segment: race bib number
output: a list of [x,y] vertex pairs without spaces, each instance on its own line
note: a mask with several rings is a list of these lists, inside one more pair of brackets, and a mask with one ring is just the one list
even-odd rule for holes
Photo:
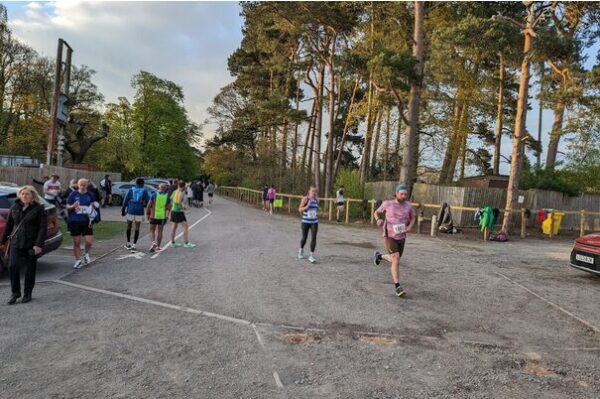
[[397,224],[393,225],[393,230],[395,234],[400,234],[405,232],[406,228],[405,224],[403,223],[399,224]]
[[317,217],[317,211],[315,210],[308,210],[307,213],[307,217],[311,219],[313,219]]

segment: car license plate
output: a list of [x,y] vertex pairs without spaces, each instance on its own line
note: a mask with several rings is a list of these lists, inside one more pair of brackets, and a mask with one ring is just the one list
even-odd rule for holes
[[594,258],[592,257],[587,256],[579,254],[576,254],[576,260],[579,261],[590,264],[594,265]]

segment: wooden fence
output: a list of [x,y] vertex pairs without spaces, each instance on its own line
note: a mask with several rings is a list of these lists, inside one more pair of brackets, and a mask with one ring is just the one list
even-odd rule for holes
[[[475,213],[480,207],[489,206],[502,210],[506,204],[506,190],[497,188],[486,188],[445,186],[416,183],[413,189],[411,201],[419,203],[440,204],[446,202],[452,207],[454,223],[458,226],[469,227],[476,226]],[[573,197],[557,192],[541,190],[526,190],[519,193],[524,201],[518,206],[530,211],[530,216],[525,219],[526,227],[536,227],[537,212],[541,209],[550,209],[566,213],[561,223],[561,229],[576,230],[581,230],[582,222],[586,231],[595,230],[600,230],[600,196],[584,195]],[[377,182],[375,183],[367,183],[367,193],[370,198],[379,198],[383,199],[391,197],[396,183],[392,182]],[[461,207],[472,208],[475,210],[461,210]],[[582,210],[584,217],[582,221],[581,217]]]
[[85,178],[89,179],[97,185],[104,177],[107,173],[111,176],[111,180],[115,182],[121,180],[121,174],[119,173],[96,171],[88,171],[51,166],[44,165],[43,167],[0,167],[0,181],[12,182],[20,185],[33,184],[33,178],[41,182],[44,176],[54,174],[59,174],[63,187],[68,186],[70,180],[73,179]]
[[[343,223],[360,222],[375,224],[374,215],[376,199],[358,199],[346,198],[343,219]],[[415,209],[418,216],[417,232],[421,233],[423,222],[430,222],[430,235],[435,236],[436,217],[442,203],[418,202],[413,201],[411,203]],[[217,188],[218,194],[231,197],[241,201],[256,205],[262,205],[262,191],[241,187],[222,186]],[[554,208],[554,212],[564,212],[564,220],[568,217],[578,220],[577,228],[579,235],[583,235],[590,230],[587,221],[591,218],[600,218],[600,212],[594,212],[585,210],[573,211],[560,211]],[[521,238],[525,238],[527,234],[527,228],[531,223],[530,219],[537,215],[537,210],[530,210],[532,217],[526,218],[526,207],[510,210],[510,211],[518,221],[517,225],[519,229]],[[278,193],[277,198],[283,200],[282,210],[288,213],[297,212],[297,207],[304,196]],[[449,204],[452,210],[454,223],[456,224],[456,215],[468,215],[474,220],[473,215],[481,208],[458,205],[446,201],[442,201]],[[336,210],[335,198],[319,198],[329,221],[333,221]],[[350,216],[353,208],[367,208],[365,212],[368,216],[351,220]],[[554,224],[558,217],[553,213],[551,217],[550,238],[553,238]],[[463,193],[459,190],[448,190],[454,195],[454,199],[458,201]],[[487,239],[488,230],[483,232],[484,239]],[[438,189],[437,195],[443,194],[443,190]],[[435,186],[426,189],[435,192]],[[450,187],[454,189],[465,189],[462,187]],[[382,199],[386,199],[392,196],[388,194]],[[501,213],[509,211],[500,208]],[[415,187],[413,194],[419,190]],[[478,225],[473,222],[473,226]],[[394,190],[392,186],[391,193]]]

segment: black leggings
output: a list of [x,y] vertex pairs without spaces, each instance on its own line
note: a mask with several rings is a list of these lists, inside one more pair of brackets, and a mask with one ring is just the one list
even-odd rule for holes
[[301,245],[302,250],[306,243],[308,235],[309,229],[311,232],[311,239],[310,248],[311,252],[314,252],[316,248],[317,238],[318,227],[318,223],[311,224],[309,223],[301,223],[302,234]]
[[20,275],[20,269],[22,266],[25,270],[25,279],[24,294],[31,294],[35,283],[35,279],[37,262],[37,258],[33,253],[33,249],[24,249],[11,247],[9,251],[9,259],[8,266],[11,284],[12,294],[21,294]]

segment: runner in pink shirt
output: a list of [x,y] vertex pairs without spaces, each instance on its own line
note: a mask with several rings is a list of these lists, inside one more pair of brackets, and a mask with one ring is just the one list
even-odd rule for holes
[[391,273],[395,288],[396,295],[401,298],[405,293],[399,282],[399,262],[404,250],[406,235],[413,228],[415,221],[415,212],[407,198],[408,194],[407,187],[403,184],[397,184],[395,191],[395,199],[386,201],[375,211],[374,216],[378,226],[383,226],[384,245],[388,253],[384,256],[378,251],[374,251],[373,260],[375,265],[379,265],[382,259],[391,263]]
[[274,202],[276,198],[276,191],[274,185],[271,185],[267,193],[267,199],[269,207],[269,212],[271,215],[273,214]]

